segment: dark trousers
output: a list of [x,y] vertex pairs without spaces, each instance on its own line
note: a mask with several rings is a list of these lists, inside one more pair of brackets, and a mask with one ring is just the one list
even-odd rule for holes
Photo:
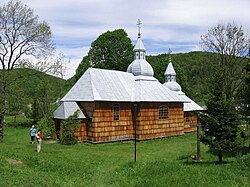
[[31,136],[31,143],[34,143],[35,136]]

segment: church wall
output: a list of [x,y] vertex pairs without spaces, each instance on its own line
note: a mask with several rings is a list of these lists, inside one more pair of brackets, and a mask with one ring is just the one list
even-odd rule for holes
[[88,129],[88,140],[92,142],[105,142],[130,139],[133,137],[132,111],[131,113],[131,103],[116,103],[120,105],[119,120],[115,121],[114,118],[114,112],[113,108],[115,103],[111,102],[95,102],[95,109],[93,113],[92,123],[91,124]]
[[[171,136],[180,135],[184,134],[184,122],[183,103],[140,103],[140,111],[137,118],[137,123],[138,137],[140,140]],[[166,105],[168,108],[168,118],[166,119],[159,119],[159,107],[163,105]]]
[[[133,139],[134,133],[132,114],[132,103],[99,102],[89,102],[81,103],[88,115],[92,116],[90,123],[87,122],[87,120],[81,122],[80,129],[76,133],[79,137],[79,141],[88,141],[97,143],[124,140]],[[141,140],[164,137],[171,136],[180,135],[184,134],[184,120],[183,103],[138,103],[138,111],[136,123],[137,129],[137,138]],[[164,105],[168,107],[168,119],[159,119],[159,107]],[[114,118],[114,104],[119,104],[120,108],[119,116],[119,120],[115,121]]]
[[87,140],[87,133],[86,124],[86,120],[84,119],[85,120],[80,120],[80,124],[79,127],[75,132],[75,134],[77,137],[78,142],[82,142]]
[[194,114],[196,113],[190,112],[184,112],[184,118],[185,116],[184,123],[184,131],[185,133],[190,132],[198,131],[197,130],[197,126],[196,126],[198,121],[197,120],[197,115]]

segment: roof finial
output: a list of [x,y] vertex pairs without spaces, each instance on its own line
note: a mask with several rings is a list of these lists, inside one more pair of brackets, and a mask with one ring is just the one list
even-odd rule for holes
[[140,19],[137,20],[138,32],[138,38],[142,37],[141,36],[140,29],[141,29],[141,25],[142,23]]
[[171,63],[171,52],[172,52],[170,48],[169,49],[168,53],[169,55],[169,63]]

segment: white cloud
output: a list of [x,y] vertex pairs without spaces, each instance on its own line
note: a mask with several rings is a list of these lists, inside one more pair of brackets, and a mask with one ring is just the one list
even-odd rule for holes
[[[166,52],[170,46],[174,52],[186,52],[199,49],[199,45],[200,35],[206,33],[207,29],[221,22],[226,23],[233,20],[236,24],[241,24],[248,33],[250,30],[250,24],[249,20],[250,14],[249,8],[250,4],[249,0],[179,0],[156,0],[152,1],[144,0],[134,0],[132,1],[122,0],[45,0],[41,1],[29,0],[23,0],[28,6],[34,9],[35,13],[39,15],[40,19],[48,22],[51,27],[57,47],[57,51],[62,51],[66,57],[71,59],[70,67],[67,73],[68,77],[72,76],[82,57],[86,55],[92,42],[101,34],[109,30],[113,30],[118,28],[122,28],[126,30],[130,38],[135,41],[137,37],[137,29],[136,22],[139,17],[142,21],[142,37],[146,47],[148,54],[157,54]],[[1,4],[7,3],[7,0],[0,0]]]

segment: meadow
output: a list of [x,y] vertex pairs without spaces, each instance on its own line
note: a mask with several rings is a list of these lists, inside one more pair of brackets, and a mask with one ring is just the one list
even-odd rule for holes
[[221,165],[216,163],[217,156],[210,153],[207,147],[202,144],[201,149],[202,161],[198,163],[190,157],[196,153],[196,134],[194,133],[176,137],[166,138],[147,141],[142,141],[137,143],[137,163],[134,162],[134,145],[132,141],[127,141],[101,144],[81,143],[74,145],[61,145],[59,142],[51,140],[44,140],[42,144],[42,152],[36,153],[36,145],[30,143],[29,128],[21,128],[5,127],[4,141],[0,145],[0,186],[23,186],[27,187],[38,186],[120,186],[206,186],[250,186],[250,153],[246,154],[241,157],[224,157],[226,163]]

